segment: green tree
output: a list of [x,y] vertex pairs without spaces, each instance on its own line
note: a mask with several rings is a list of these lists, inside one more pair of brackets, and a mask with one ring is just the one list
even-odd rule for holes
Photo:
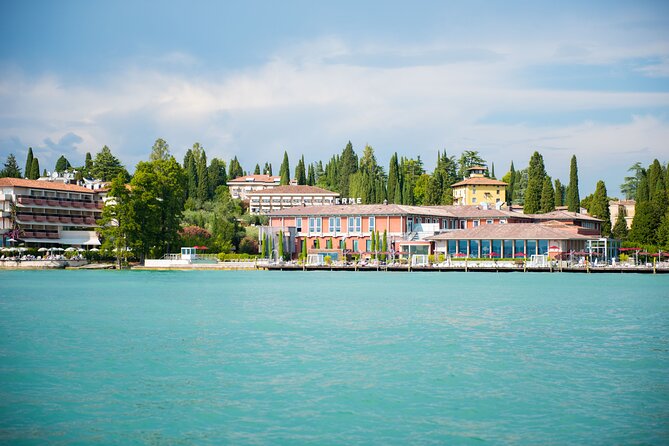
[[85,177],[90,177],[93,167],[93,161],[90,152],[87,152],[85,156],[84,173]]
[[71,165],[69,161],[63,156],[65,155],[61,155],[57,161],[55,165],[55,171],[61,174],[71,167]]
[[272,164],[267,162],[266,162],[263,169],[263,174],[266,175],[271,176],[273,175],[272,170]]
[[666,251],[669,247],[669,212],[664,214],[664,215],[657,230],[657,234],[656,236],[658,245],[662,247]]
[[625,218],[626,216],[626,208],[623,206],[619,206],[618,213],[615,224],[612,230],[612,236],[614,239],[623,240],[623,241],[627,239],[628,233],[627,223]]
[[459,167],[458,174],[460,180],[464,178],[468,175],[467,169],[476,166],[482,166],[486,165],[486,161],[481,157],[478,151],[466,150],[461,154],[459,161],[458,160]]
[[512,160],[509,171],[503,176],[502,181],[507,183],[506,194],[506,200],[508,205],[511,205],[513,203],[514,195],[514,188],[516,177],[516,173],[513,162]]
[[310,164],[308,168],[307,180],[307,184],[310,186],[315,186],[316,182],[316,177],[315,168],[313,164]]
[[589,212],[592,216],[602,220],[601,227],[601,232],[604,237],[609,237],[611,233],[611,226],[609,204],[609,199],[607,193],[606,187],[604,182],[600,180],[598,182],[590,204]]
[[279,230],[278,235],[278,258],[280,259],[284,259],[284,241],[283,232]]
[[343,151],[339,160],[338,175],[338,192],[344,197],[349,196],[349,183],[352,175],[356,173],[358,169],[358,158],[353,149],[351,142],[349,141]]
[[0,172],[0,177],[22,178],[21,171],[17,163],[16,159],[14,155],[10,153],[8,156],[3,168]]
[[[381,249],[384,253],[388,252],[388,248],[387,231],[388,230],[384,229],[382,243],[382,249]],[[383,254],[381,260],[385,261],[386,259],[386,254]]]
[[170,153],[169,146],[167,142],[161,138],[158,138],[154,143],[150,156],[150,161],[166,160],[170,157]]
[[31,179],[32,166],[32,162],[34,157],[33,152],[31,147],[29,147],[24,172],[26,178]]
[[574,154],[571,159],[570,168],[570,180],[567,189],[566,205],[568,206],[568,211],[573,212],[580,213],[580,202],[578,178],[578,173],[577,160]]
[[629,240],[642,244],[655,245],[657,241],[657,231],[663,216],[654,202],[647,200],[641,202],[637,202],[635,208],[635,214],[631,228],[629,232]]
[[31,167],[29,179],[37,180],[40,176],[40,171],[39,162],[37,157],[33,157],[32,162],[32,167]]
[[254,175],[260,175],[260,168],[259,164],[256,164],[254,171]]
[[642,167],[640,162],[637,162],[628,169],[628,172],[633,172],[633,176],[626,176],[624,179],[624,183],[620,185],[621,192],[625,195],[626,199],[630,200],[636,197],[637,188],[643,174],[644,174],[644,170]]
[[127,182],[129,179],[129,174],[125,168],[118,159],[112,154],[110,149],[106,145],[97,153],[93,163],[92,173],[95,178],[104,181],[110,181],[120,173],[122,174]]
[[527,189],[525,193],[524,209],[524,213],[529,214],[535,214],[541,212],[541,194],[546,174],[542,155],[535,151],[530,160],[528,171],[528,178]]
[[108,195],[109,198],[103,208],[101,216],[97,223],[101,240],[102,249],[113,252],[116,258],[117,269],[121,269],[123,260],[127,259],[128,251],[128,237],[129,231],[138,228],[133,223],[132,207],[130,205],[130,195],[125,183],[125,178],[120,172],[117,177],[113,179],[111,185]]
[[280,183],[282,185],[290,185],[290,170],[289,159],[286,151],[284,151],[283,161],[281,165],[279,174],[281,178]]
[[555,207],[562,206],[564,205],[565,193],[565,185],[564,187],[559,179],[555,179],[554,184],[555,184],[554,193],[555,198],[554,203],[555,201]]
[[545,213],[552,212],[555,208],[555,192],[553,189],[552,182],[550,177],[545,175],[541,193],[540,212]]
[[429,196],[430,183],[431,177],[427,174],[422,174],[416,181],[413,191],[414,199],[414,203],[417,205],[426,205],[430,198]]
[[304,160],[304,156],[302,156],[300,160],[298,162],[296,167],[295,174],[296,180],[298,185],[306,185],[307,183],[306,168]]
[[209,189],[209,196],[213,197],[216,190],[219,186],[225,186],[227,183],[227,176],[226,171],[225,162],[217,158],[212,158],[208,169]]
[[245,175],[243,169],[236,156],[230,161],[230,163],[228,171],[228,177],[231,179],[235,179]]
[[[197,197],[200,202],[204,202],[210,198],[209,191],[210,185],[208,175],[208,166],[206,154],[204,148],[199,147],[199,144],[196,145],[202,150],[197,151],[197,167],[196,165],[197,173]],[[194,147],[194,153],[196,153],[195,146]]]
[[389,167],[387,185],[387,196],[390,203],[400,204],[402,201],[402,186],[400,180],[400,176],[398,158],[397,153],[394,153],[391,157]]

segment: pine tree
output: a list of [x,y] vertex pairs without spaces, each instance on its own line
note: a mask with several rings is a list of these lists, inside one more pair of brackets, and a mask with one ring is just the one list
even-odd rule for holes
[[122,173],[127,182],[130,177],[127,171],[118,158],[114,156],[108,146],[104,146],[101,151],[97,153],[93,163],[92,173],[95,178],[104,181],[110,181],[118,176],[119,173]]
[[591,215],[602,220],[601,227],[602,236],[609,237],[611,233],[611,226],[609,204],[606,187],[604,182],[600,180],[597,183],[596,189],[593,195],[589,210]]
[[227,177],[226,173],[225,162],[217,158],[213,158],[210,163],[208,170],[208,177],[210,185],[209,188],[209,193],[210,197],[213,197],[216,190],[219,186],[225,186],[227,182]]
[[243,169],[236,156],[230,161],[230,165],[228,171],[228,177],[232,179],[235,179],[245,175]]
[[623,241],[627,239],[628,233],[627,223],[625,218],[626,216],[626,208],[623,206],[619,206],[618,215],[614,226],[612,230],[612,236],[614,239],[623,240]]
[[573,212],[580,213],[580,201],[578,181],[578,170],[576,157],[574,154],[571,159],[570,170],[570,179],[569,184],[567,190],[566,205],[568,206],[568,211]]
[[3,168],[0,172],[0,177],[21,178],[22,176],[21,171],[18,165],[14,154],[9,154]]
[[506,195],[507,203],[509,205],[511,205],[515,197],[514,194],[514,190],[516,179],[516,173],[513,162],[512,160],[508,175],[508,177],[505,175],[502,180],[508,183]]
[[545,213],[552,212],[555,208],[555,193],[553,189],[551,178],[549,176],[545,176],[542,188],[541,196],[540,211],[541,213]]
[[33,179],[31,175],[32,175],[32,171],[33,159],[34,158],[32,149],[33,148],[29,147],[25,166],[24,171],[25,177],[29,179]]
[[659,211],[658,207],[650,200],[637,202],[635,208],[635,214],[629,236],[629,240],[643,244],[647,244],[652,245],[656,244],[657,230],[663,216]]
[[290,174],[289,159],[286,151],[284,151],[283,161],[281,165],[279,174],[281,178],[280,183],[282,185],[290,185]]
[[31,167],[29,179],[37,180],[40,176],[40,171],[39,162],[37,157],[33,157],[32,160],[32,165]]
[[524,213],[529,214],[534,214],[540,212],[541,208],[541,194],[546,174],[542,155],[535,151],[530,160],[528,171],[528,184],[525,194]]
[[343,151],[339,161],[338,174],[338,192],[344,197],[349,196],[349,184],[351,176],[357,172],[358,168],[358,158],[353,149],[351,142],[349,141]]
[[635,200],[636,199],[636,204],[650,200],[650,195],[648,177],[644,169],[643,170],[637,187]]
[[284,253],[283,232],[279,230],[278,235],[278,258],[281,260],[285,259],[284,258]]
[[61,155],[58,159],[55,165],[55,169],[54,170],[60,174],[61,174],[71,167],[71,165],[69,161],[63,156],[65,155]]
[[259,164],[256,164],[254,171],[254,175],[260,175],[260,168]]
[[491,173],[490,171],[490,176],[492,179],[496,179],[495,173],[495,169],[494,162],[492,162]]
[[90,152],[87,152],[85,158],[85,163],[84,168],[85,172],[85,176],[89,177],[93,168],[93,162],[92,157]]

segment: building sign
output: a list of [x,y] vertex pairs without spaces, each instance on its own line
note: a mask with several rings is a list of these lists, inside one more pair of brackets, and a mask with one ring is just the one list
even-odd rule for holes
[[362,201],[360,197],[356,198],[351,197],[347,198],[336,198],[335,200],[335,204],[339,205],[340,204],[350,204],[348,205],[362,204]]

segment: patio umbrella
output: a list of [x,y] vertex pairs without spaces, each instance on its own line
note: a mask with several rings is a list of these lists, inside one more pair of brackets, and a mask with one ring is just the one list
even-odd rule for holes
[[93,248],[89,250],[92,252],[97,252],[101,251],[97,248]]
[[65,252],[71,252],[76,251],[76,248],[72,247],[67,247],[69,248],[65,249]]
[[488,255],[490,258],[495,257],[499,257],[499,253],[495,252],[492,252]]
[[38,252],[44,252],[48,251],[48,249],[44,247],[42,247],[38,249]]
[[459,252],[454,255],[456,257],[465,257],[468,255],[465,253]]
[[518,257],[525,257],[525,253],[523,252],[518,252],[513,256]]
[[585,256],[590,255],[590,253],[586,251],[578,251],[573,253],[574,255]]
[[77,251],[81,252],[85,252],[86,250],[83,248],[78,248]]
[[21,247],[19,248],[18,249],[19,252],[24,252],[28,250],[28,249],[24,247]]

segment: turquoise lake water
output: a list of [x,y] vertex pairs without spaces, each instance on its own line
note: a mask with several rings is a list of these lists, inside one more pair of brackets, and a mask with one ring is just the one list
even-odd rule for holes
[[668,444],[669,440],[669,276],[596,274],[301,272],[220,272],[0,271],[0,443],[39,444],[513,444]]

